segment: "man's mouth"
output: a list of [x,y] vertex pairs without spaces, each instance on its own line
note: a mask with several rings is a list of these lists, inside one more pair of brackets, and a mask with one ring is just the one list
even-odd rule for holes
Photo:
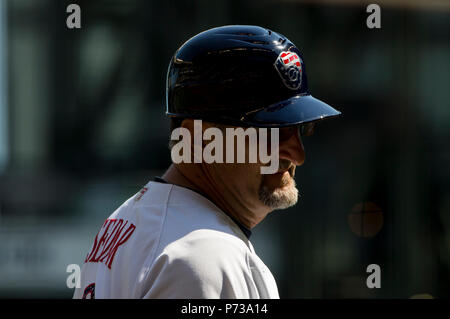
[[291,175],[291,177],[295,169],[295,165],[293,165],[291,161],[285,159],[281,159],[279,163],[279,168],[276,174],[282,174],[288,171]]
[[281,187],[283,188],[292,184],[295,172],[295,165],[289,162],[288,165],[283,165],[285,166],[281,168],[272,176],[277,176],[277,178],[280,178]]
[[296,166],[290,161],[285,159],[280,160],[278,169],[275,173],[268,175],[263,176],[264,183],[268,188],[273,190],[278,189],[283,189],[292,185],[295,184],[294,178]]
[[292,164],[286,168],[279,169],[275,174],[283,175],[284,173],[288,172],[291,177],[295,176],[294,175],[295,169],[295,165],[292,165]]
[[291,172],[287,169],[283,169],[285,170],[280,170],[275,173],[275,175],[279,175],[281,176],[285,174],[286,173],[288,173],[291,177]]

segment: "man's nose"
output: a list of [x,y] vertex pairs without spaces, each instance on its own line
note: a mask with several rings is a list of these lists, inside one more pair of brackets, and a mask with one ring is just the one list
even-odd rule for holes
[[280,142],[279,147],[279,156],[280,160],[282,159],[286,159],[292,162],[294,165],[299,166],[303,164],[305,160],[305,153],[302,141],[300,135],[297,133],[291,135],[290,138],[284,141]]

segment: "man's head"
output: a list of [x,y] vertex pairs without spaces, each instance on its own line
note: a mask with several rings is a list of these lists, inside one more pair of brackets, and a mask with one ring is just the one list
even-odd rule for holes
[[[310,95],[303,55],[295,45],[283,35],[268,29],[256,26],[233,25],[210,29],[191,38],[176,51],[170,62],[167,74],[166,99],[167,115],[171,117],[175,127],[180,126],[195,135],[195,120],[203,120],[200,136],[206,135],[206,139],[200,142],[190,135],[188,139],[194,142],[193,148],[183,153],[184,159],[201,157],[206,154],[195,152],[204,147],[207,151],[207,162],[189,164],[177,163],[181,169],[192,168],[197,172],[194,177],[202,179],[209,185],[217,185],[210,190],[217,200],[221,200],[221,192],[226,193],[230,200],[234,199],[249,211],[268,211],[290,207],[297,202],[298,193],[294,179],[295,168],[304,162],[305,155],[299,128],[311,128],[313,124],[324,119],[340,115],[339,111]],[[249,131],[256,130],[256,135],[245,135],[244,162],[235,152],[240,150],[231,148],[225,143],[219,148],[215,142],[216,135],[227,136],[227,131],[233,128]],[[221,151],[237,161],[216,161]],[[252,146],[258,145],[258,161],[253,160],[254,150]],[[219,131],[205,131],[214,127]],[[259,153],[266,146],[267,153]],[[270,163],[266,160],[269,153]]]
[[296,46],[283,35],[268,29],[256,26],[233,25],[214,28],[203,32],[189,39],[176,51],[169,64],[166,85],[166,115],[177,118],[190,118],[245,127],[284,127],[307,123],[338,116],[340,112],[310,95],[304,57]]

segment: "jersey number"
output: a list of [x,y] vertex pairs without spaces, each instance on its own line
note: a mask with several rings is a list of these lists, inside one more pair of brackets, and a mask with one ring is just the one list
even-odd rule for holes
[[[85,289],[83,294],[82,299],[95,299],[95,283],[91,283],[93,284],[88,285]],[[89,298],[87,297],[90,296]]]

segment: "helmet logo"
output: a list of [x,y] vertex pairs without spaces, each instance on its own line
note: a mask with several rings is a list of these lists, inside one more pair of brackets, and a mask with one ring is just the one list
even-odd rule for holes
[[301,59],[296,53],[287,51],[282,51],[279,55],[274,64],[275,67],[282,79],[284,83],[289,89],[293,90],[297,90],[301,86],[302,74]]

